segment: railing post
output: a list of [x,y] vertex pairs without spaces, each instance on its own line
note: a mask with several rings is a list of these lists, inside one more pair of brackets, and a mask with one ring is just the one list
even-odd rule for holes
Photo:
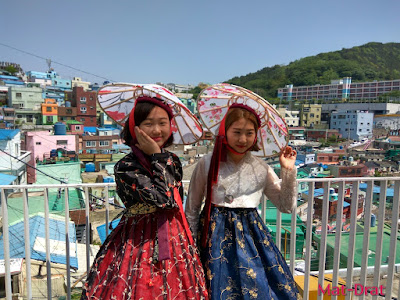
[[52,299],[52,294],[51,273],[51,268],[50,247],[50,240],[49,211],[48,194],[48,190],[46,187],[44,190],[44,199],[45,219],[45,230],[46,250],[46,256],[47,284],[47,291],[48,299]]
[[385,292],[386,292],[385,300],[390,300],[393,287],[393,281],[395,269],[396,248],[397,242],[398,230],[399,208],[400,186],[400,181],[396,181],[394,189],[393,205],[392,212],[392,223],[390,239],[390,245],[389,258],[388,269],[387,284]]
[[90,267],[90,256],[89,254],[91,250],[90,249],[91,228],[90,223],[90,203],[88,187],[86,185],[84,189],[85,193],[85,209],[86,229],[86,275],[90,274],[89,273]]
[[[341,246],[341,236],[343,221],[342,222],[343,214],[344,199],[345,197],[344,188],[345,182],[341,182],[339,183],[338,192],[338,200],[336,214],[336,222],[335,245],[335,249],[339,250]],[[334,251],[333,275],[332,286],[338,286],[338,271],[340,267],[340,251]],[[337,299],[336,295],[333,295],[332,299],[335,300]]]
[[304,288],[303,293],[303,300],[309,300],[309,283],[311,263],[312,236],[312,224],[313,214],[314,198],[314,194],[315,182],[309,182],[308,196],[307,218],[306,241],[305,250],[306,248],[305,263]]
[[[359,182],[360,181],[354,181],[352,187],[351,211],[350,228],[349,240],[348,251],[347,272],[346,285],[351,288],[353,283],[354,254],[355,250],[354,248],[355,244],[356,230],[356,222],[358,206]],[[345,299],[347,300],[351,300],[351,293],[347,293]]]
[[109,187],[108,183],[105,187],[105,204],[106,212],[105,210],[106,227],[106,236],[108,236],[109,232]]
[[294,210],[291,215],[291,225],[290,244],[290,269],[293,275],[295,267],[296,251],[296,235],[297,223],[296,225],[297,217],[296,210]]
[[70,247],[69,226],[69,189],[70,188],[66,187],[64,197],[65,195],[65,231],[66,237],[65,235],[66,245],[66,257],[67,283],[67,300],[71,300],[71,282],[70,261]]
[[[326,258],[326,251],[327,233],[328,215],[330,199],[330,181],[323,183],[324,191],[322,211],[321,235],[319,249],[319,269],[318,282],[318,286],[324,286],[324,277]],[[318,297],[319,300],[323,298],[322,292]]]
[[[373,286],[378,287],[380,282],[380,273],[382,254],[383,232],[385,216],[386,200],[387,180],[385,180],[380,182],[380,191],[379,206],[378,221],[377,238],[375,254],[375,262],[374,266],[376,271],[374,276]],[[378,299],[376,295],[371,297],[374,300]]]
[[[371,214],[371,210],[373,194],[374,181],[368,181],[367,186],[367,192],[364,203],[364,226],[363,247],[362,256],[361,271],[360,282],[364,287],[366,286],[367,274],[368,261],[369,243],[370,236]],[[364,294],[360,296],[360,300],[364,300]]]
[[31,279],[32,281],[31,272],[31,255],[30,236],[29,215],[28,194],[28,190],[24,189],[23,193],[24,207],[24,227],[25,249],[25,254],[26,276],[26,283],[27,299],[30,300],[32,299],[32,286]]
[[2,214],[3,236],[4,257],[5,273],[5,286],[6,298],[7,300],[11,300],[12,298],[11,278],[10,263],[10,258],[9,237],[8,214],[8,201],[6,197],[4,192],[4,188],[0,189],[1,195],[1,202]]

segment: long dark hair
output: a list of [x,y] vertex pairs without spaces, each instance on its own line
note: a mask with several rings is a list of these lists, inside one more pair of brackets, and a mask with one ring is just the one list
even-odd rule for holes
[[[152,103],[148,102],[140,102],[136,104],[134,114],[135,125],[138,126],[145,120],[146,120],[148,116],[154,108],[156,105]],[[133,139],[131,133],[129,129],[129,118],[125,121],[125,125],[121,133],[121,137],[124,141],[124,144],[131,146]],[[173,142],[173,136],[171,133],[171,135],[168,139],[163,147],[169,147]]]

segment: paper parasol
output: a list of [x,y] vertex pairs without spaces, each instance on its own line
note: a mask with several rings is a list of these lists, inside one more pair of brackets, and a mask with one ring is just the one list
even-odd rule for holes
[[112,83],[102,86],[97,93],[97,97],[99,104],[104,112],[117,123],[123,126],[135,104],[138,97],[143,96],[157,97],[165,102],[171,107],[173,114],[173,118],[171,122],[171,128],[173,132],[174,140],[174,144],[191,144],[196,142],[202,137],[203,131],[199,122],[186,106],[169,90],[161,86],[153,84]]
[[202,121],[206,128],[215,135],[218,134],[219,126],[228,110],[229,106],[235,103],[240,103],[248,106],[255,110],[259,116],[261,121],[261,126],[258,132],[258,144],[261,150],[253,153],[256,155],[268,157],[279,154],[283,148],[287,146],[289,138],[288,133],[288,129],[285,121],[270,103],[255,93],[244,88],[228,84],[219,83],[209,87],[203,90],[198,96],[197,107]]

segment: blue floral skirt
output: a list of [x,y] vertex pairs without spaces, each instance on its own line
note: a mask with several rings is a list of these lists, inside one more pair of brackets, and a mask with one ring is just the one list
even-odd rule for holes
[[[270,233],[262,221],[256,209],[213,207],[211,211],[207,247],[201,250],[201,257],[206,274],[206,279],[211,297],[210,299],[264,299],[274,299],[278,300],[298,298],[298,291],[291,273],[282,255],[274,243]],[[204,222],[202,217],[199,226]]]

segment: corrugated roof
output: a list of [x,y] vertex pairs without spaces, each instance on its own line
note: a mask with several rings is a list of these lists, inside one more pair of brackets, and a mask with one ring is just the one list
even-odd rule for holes
[[[364,232],[357,232],[355,238],[354,266],[358,267],[363,264],[362,260],[363,246]],[[371,227],[371,231],[369,235],[369,239],[368,262],[367,261],[368,266],[374,266],[375,262],[375,253],[377,242],[378,234],[372,230],[377,227]],[[344,259],[341,259],[340,266],[342,268],[347,268],[347,261],[348,249],[350,242],[350,233],[342,232],[341,240],[340,255]],[[385,247],[385,245],[390,245],[390,230],[385,228],[383,234],[383,239],[382,243],[384,246],[382,249],[382,253],[381,264],[384,265],[388,263],[388,259],[389,255],[390,247]],[[327,234],[327,245],[328,249],[327,260],[327,265],[330,266],[333,262],[333,255],[328,255],[333,252],[335,248],[335,234]],[[395,259],[395,263],[400,263],[400,252],[397,251]],[[396,240],[397,248],[400,247],[400,241]]]
[[84,126],[84,132],[96,133],[97,127],[94,127]]
[[[14,193],[7,198],[8,202],[8,217],[10,225],[14,223],[19,222],[23,219],[24,215],[23,211],[24,203],[22,193]],[[50,213],[63,216],[65,211],[65,207],[64,192],[61,188],[60,195],[57,189],[49,189],[48,197],[49,203],[49,207]],[[29,210],[30,215],[44,212],[44,196],[43,191],[37,191],[35,192],[29,192],[28,197],[30,205]],[[72,210],[84,208],[84,193],[76,189],[69,189],[68,197],[69,203],[69,209]]]
[[102,131],[111,131],[115,129],[113,128],[106,128],[102,127],[104,128],[97,128],[97,130]]
[[9,140],[11,139],[21,131],[18,129],[13,130],[5,129],[0,129],[0,140]]
[[17,179],[17,176],[11,175],[0,173],[0,185],[10,185],[14,182],[13,181]]
[[[66,235],[65,228],[65,221],[62,217],[50,215],[49,221],[50,245],[50,260],[54,263],[66,264],[66,244],[65,239]],[[42,261],[46,261],[45,226],[45,220],[43,214],[37,214],[29,217],[29,241],[31,253],[31,259]],[[24,222],[22,221],[9,226],[10,241],[9,245],[10,249],[10,258],[25,258],[25,247]],[[68,231],[69,229],[70,259],[70,266],[77,269],[78,267],[77,251],[75,227],[73,222],[69,222]],[[3,235],[0,238],[0,259],[4,259]]]

